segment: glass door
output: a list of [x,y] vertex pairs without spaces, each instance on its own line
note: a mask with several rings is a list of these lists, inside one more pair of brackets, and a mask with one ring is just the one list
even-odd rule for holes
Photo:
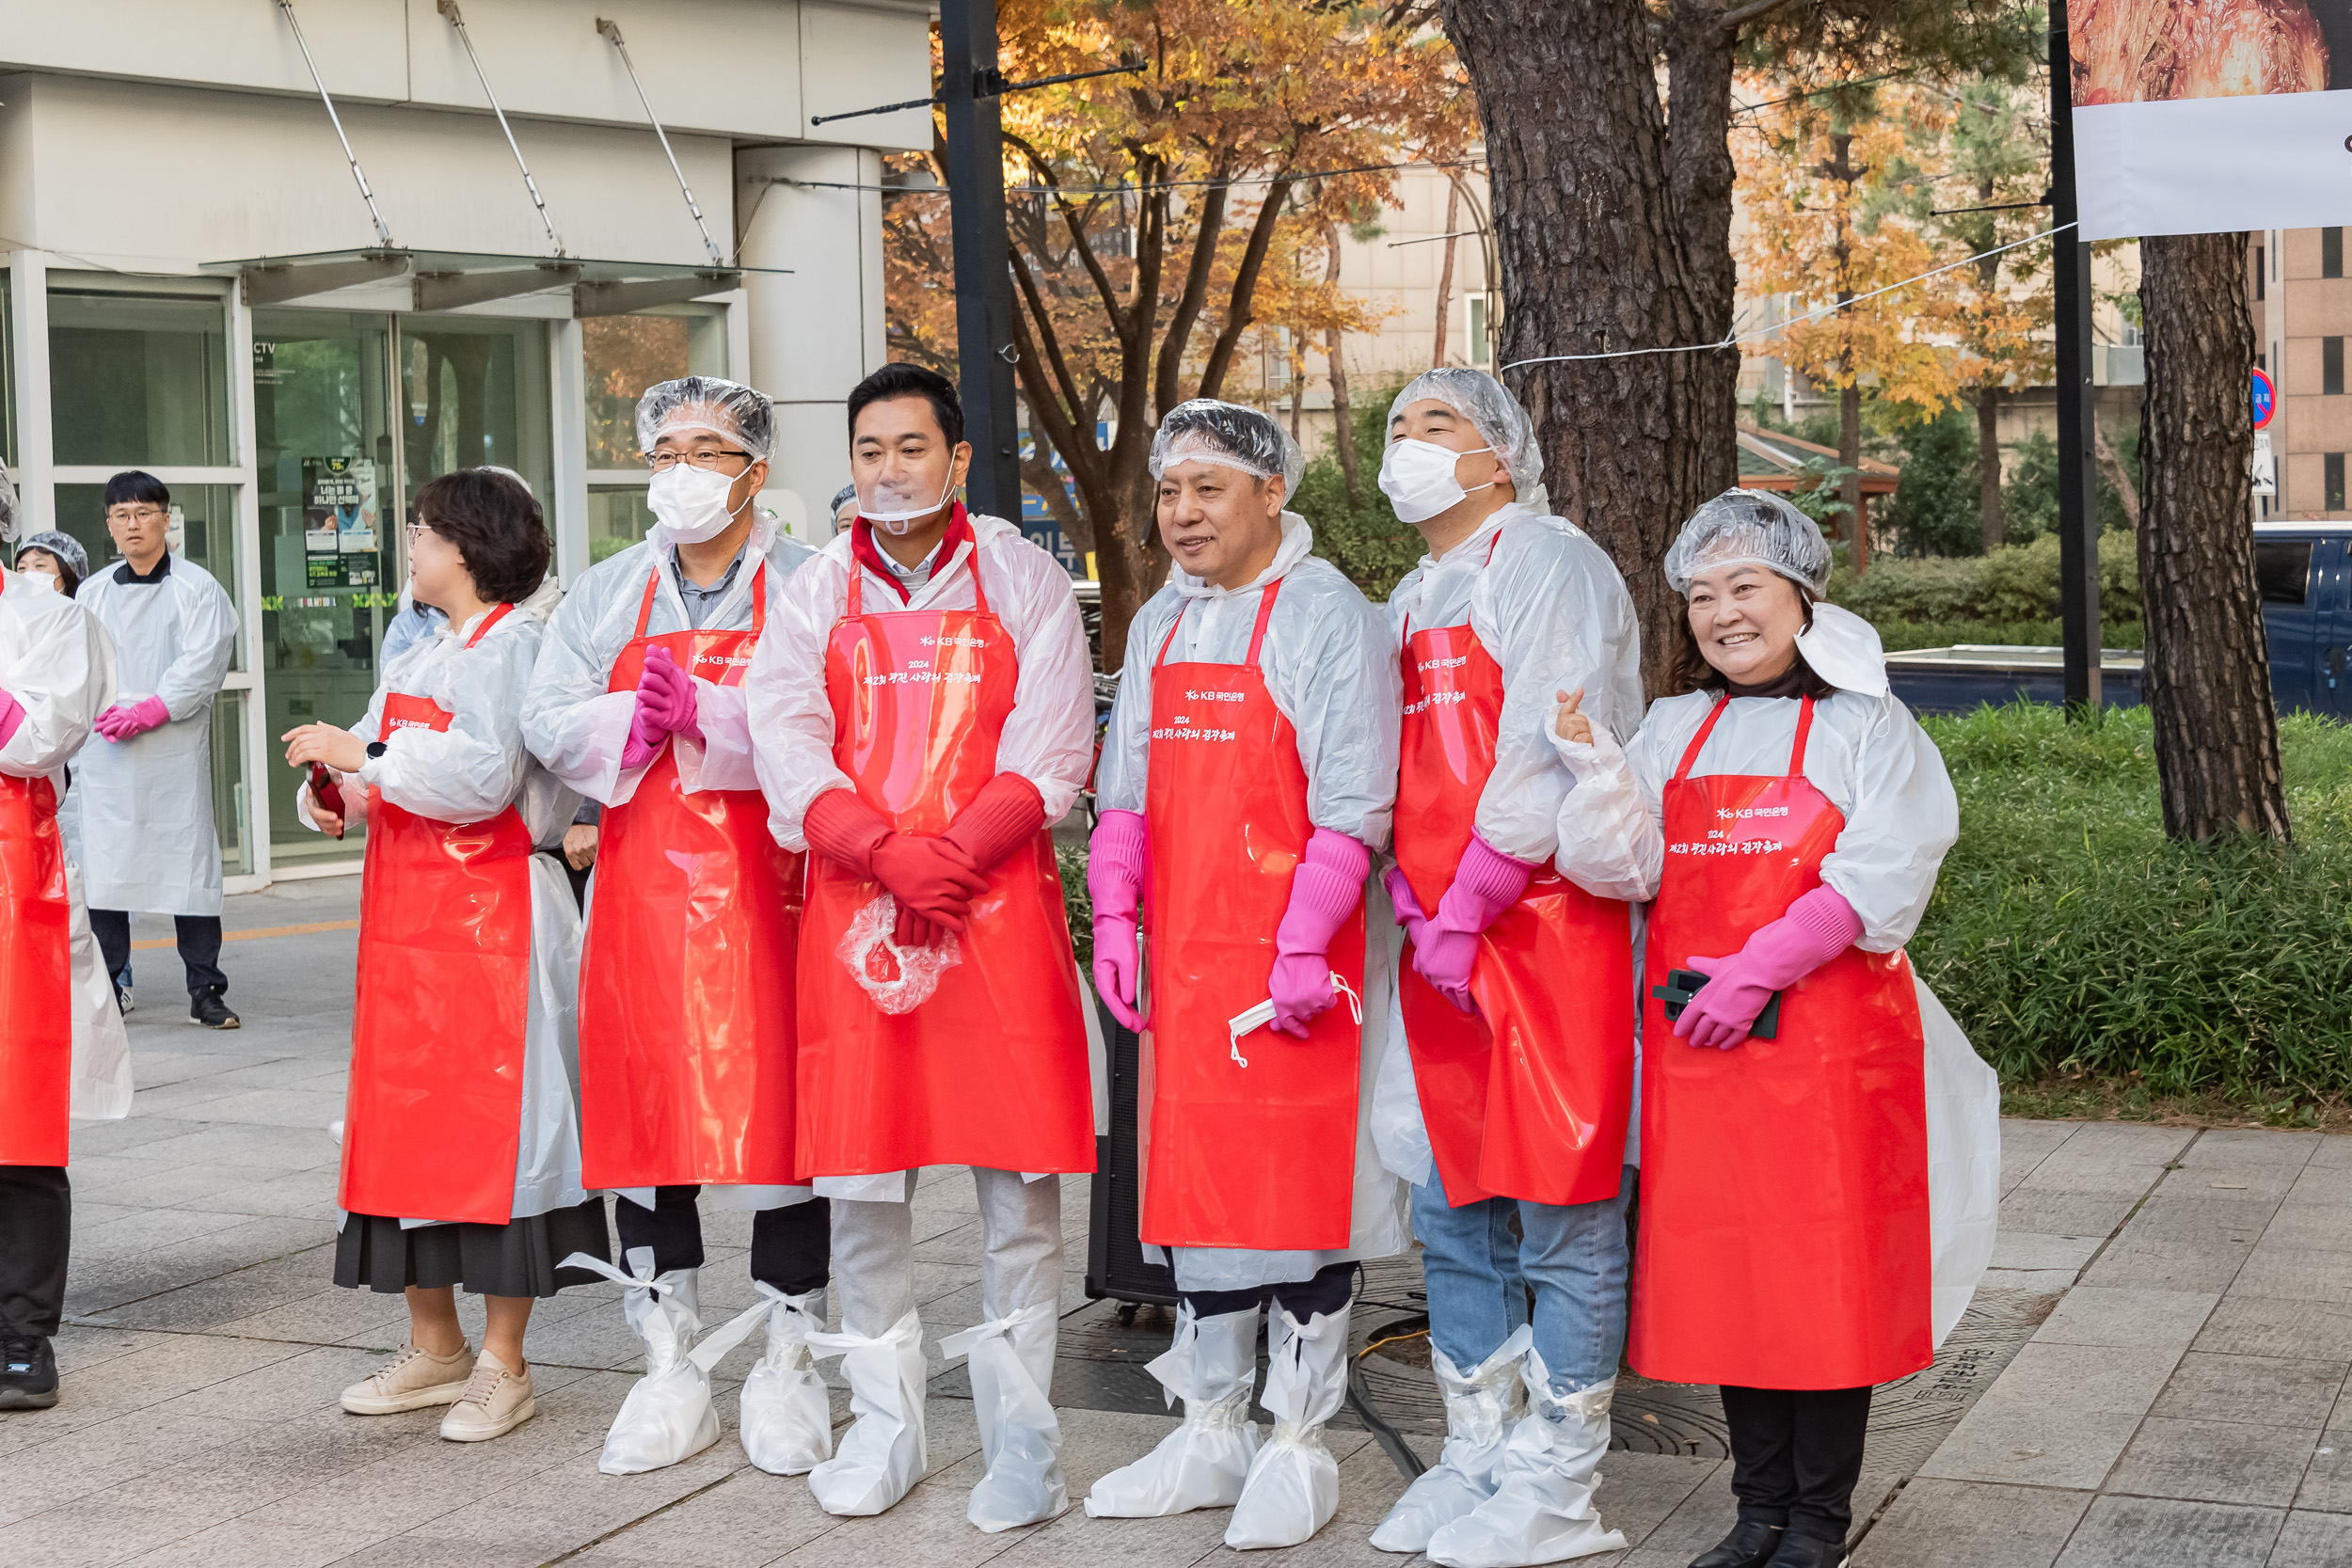
[[[391,318],[381,314],[305,310],[255,310],[253,369],[259,499],[265,744],[298,724],[321,721],[348,728],[363,718],[377,681],[377,651],[399,594],[403,567],[397,551],[399,476],[389,417]],[[302,828],[294,811],[299,773],[276,766],[269,770],[269,822],[273,865],[279,869],[358,855],[363,847],[363,828],[337,841]]]

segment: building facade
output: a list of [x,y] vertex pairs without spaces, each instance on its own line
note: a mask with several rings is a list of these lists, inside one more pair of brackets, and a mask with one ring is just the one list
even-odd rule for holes
[[830,535],[827,501],[845,477],[844,403],[850,387],[883,360],[881,156],[930,142],[922,109],[817,124],[820,119],[930,91],[929,7],[912,0],[115,0],[103,9],[11,5],[0,52],[0,449],[33,528],[62,528],[108,561],[101,490],[110,473],[144,467],[171,487],[184,554],[222,581],[241,615],[240,647],[214,719],[215,805],[232,892],[285,877],[356,870],[360,847],[302,831],[274,737],[296,723],[356,721],[376,682],[376,648],[405,573],[400,521],[421,484],[453,468],[496,462],[523,473],[546,505],[564,580],[639,536],[649,519],[630,410],[644,385],[693,371],[746,380],[777,400],[778,445],[763,503],[795,531]]

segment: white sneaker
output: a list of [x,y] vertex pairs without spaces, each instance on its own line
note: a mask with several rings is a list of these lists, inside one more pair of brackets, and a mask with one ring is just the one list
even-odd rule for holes
[[455,1403],[464,1395],[477,1362],[469,1345],[450,1355],[433,1355],[411,1342],[389,1362],[342,1393],[342,1409],[358,1416],[386,1415]]
[[443,1439],[461,1442],[484,1441],[505,1434],[535,1414],[532,1382],[527,1366],[519,1373],[509,1370],[499,1358],[485,1350],[479,1357],[462,1397],[442,1419],[439,1431]]

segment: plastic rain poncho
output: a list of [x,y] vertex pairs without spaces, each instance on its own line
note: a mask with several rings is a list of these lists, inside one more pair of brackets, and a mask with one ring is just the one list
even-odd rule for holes
[[[1875,632],[1858,616],[1818,603],[1798,651],[1823,678],[1855,680],[1818,703],[1802,771],[1844,816],[1846,825],[1820,867],[1821,880],[1848,900],[1865,928],[1857,945],[1868,952],[1890,953],[1906,944],[1928,907],[1943,858],[1958,836],[1958,801],[1937,749],[1899,700],[1888,692]],[[1926,984],[1914,973],[1925,1038],[1933,1337],[1939,1344],[1963,1311],[1991,1257],[1998,1196],[1998,1081]],[[1579,783],[1563,802],[1556,862],[1562,873],[1592,890],[1644,901],[1655,895],[1663,863],[1662,790],[1719,694],[1702,690],[1658,701],[1634,738],[1622,748],[1598,729],[1593,746],[1554,741]],[[1792,748],[1802,704],[1781,698],[1732,700],[1692,766],[1691,776],[1782,773]]]
[[238,626],[230,597],[208,573],[175,553],[167,556],[157,581],[135,580],[127,562],[101,570],[81,584],[75,600],[104,626],[116,648],[117,706],[160,696],[170,721],[121,743],[95,739],[78,757],[64,807],[80,850],[86,890],[92,908],[175,914],[218,915],[224,907],[221,859],[213,806],[210,728],[213,703],[232,660]]
[[[1123,673],[1097,770],[1097,808],[1144,812],[1148,784],[1152,668],[1173,624],[1183,615],[1167,660],[1238,663],[1247,657],[1263,588],[1282,581],[1259,657],[1273,701],[1295,729],[1313,825],[1356,838],[1379,856],[1390,841],[1396,786],[1401,691],[1393,638],[1377,611],[1331,562],[1312,556],[1312,531],[1302,517],[1285,512],[1281,545],[1264,574],[1240,590],[1218,589],[1178,568],[1130,624]],[[1179,1248],[1174,1260],[1177,1283],[1184,1291],[1225,1290],[1307,1279],[1328,1262],[1394,1255],[1410,1244],[1404,1186],[1383,1168],[1370,1130],[1375,1092],[1391,1041],[1393,919],[1377,875],[1367,885],[1365,987],[1353,1216],[1348,1247],[1320,1253]]]

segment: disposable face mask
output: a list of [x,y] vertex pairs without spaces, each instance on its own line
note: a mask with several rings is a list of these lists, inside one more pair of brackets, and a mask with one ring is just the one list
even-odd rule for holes
[[63,593],[62,580],[56,574],[37,569],[25,569],[19,574],[55,592]]
[[734,518],[727,500],[735,481],[733,476],[680,463],[654,474],[648,486],[647,502],[672,543],[686,544],[705,542],[723,531]]
[[951,467],[948,480],[937,499],[927,503],[917,502],[906,492],[904,481],[885,478],[875,483],[871,497],[862,487],[859,493],[859,515],[868,522],[883,526],[893,535],[905,535],[912,521],[933,514],[946,504],[956,486]]
[[[1426,440],[1409,438],[1391,443],[1384,455],[1378,483],[1400,519],[1414,524],[1440,515],[1473,493],[1461,487],[1454,474],[1459,457],[1495,451],[1492,445],[1463,453]],[[1475,489],[1492,488],[1492,482]]]

